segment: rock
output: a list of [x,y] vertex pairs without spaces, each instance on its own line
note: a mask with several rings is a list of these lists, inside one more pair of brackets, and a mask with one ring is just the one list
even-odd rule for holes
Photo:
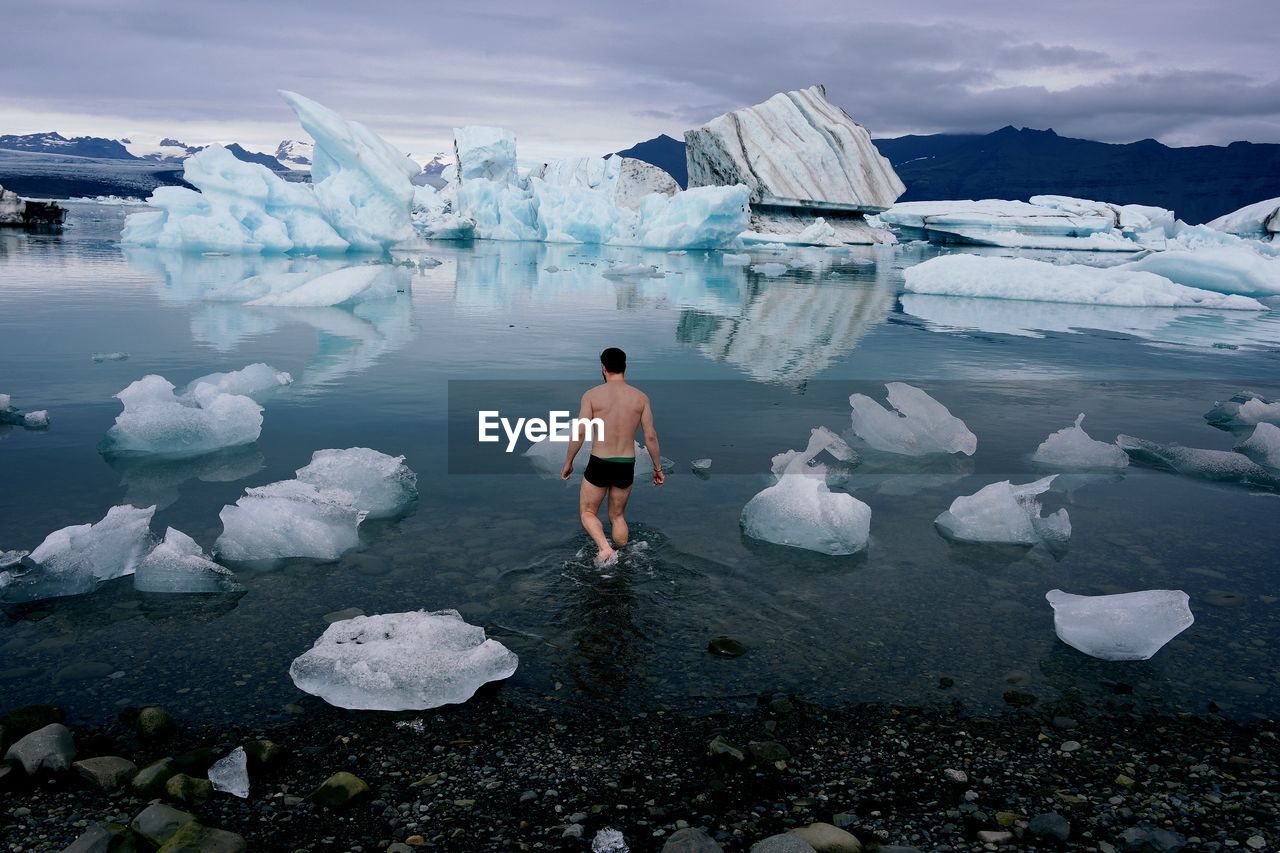
[[16,740],[22,736],[53,723],[65,723],[65,713],[60,707],[53,705],[34,704],[18,707],[8,712],[0,720],[9,739]]
[[263,769],[273,767],[282,761],[286,754],[285,748],[267,739],[249,741],[242,744],[249,761],[250,769]]
[[137,775],[138,770],[134,763],[121,757],[113,756],[104,756],[79,760],[72,765],[75,771],[90,784],[104,791],[116,791]]
[[368,793],[369,787],[365,782],[355,775],[345,771],[341,771],[331,776],[314,791],[310,794],[310,799],[317,804],[331,808],[340,808],[360,798]]
[[181,753],[173,758],[173,763],[175,770],[190,773],[204,775],[211,766],[222,757],[222,749],[212,746],[203,746]]
[[1136,780],[1124,774],[1118,774],[1114,781],[1118,785],[1122,787],[1132,789],[1137,785]]
[[64,849],[61,853],[134,853],[140,849],[135,836],[127,827],[114,823],[98,824],[91,826],[70,845]]
[[1245,842],[1247,847],[1256,850],[1260,850],[1264,849],[1266,845],[1266,838],[1260,834],[1255,835],[1251,836]]
[[184,773],[180,773],[170,777],[165,783],[164,790],[169,797],[178,801],[190,804],[200,804],[207,800],[213,793],[213,784],[207,779],[194,777]]
[[780,743],[773,741],[753,741],[748,744],[748,748],[752,761],[759,764],[769,764],[779,761],[787,761],[791,757],[788,749]]
[[153,803],[137,815],[129,824],[132,831],[155,846],[160,846],[166,842],[183,826],[195,820],[194,815],[161,803]]
[[708,644],[707,651],[712,654],[720,656],[733,658],[744,655],[747,651],[746,647],[738,641],[730,637],[724,636],[719,636],[711,640]]
[[985,844],[1008,844],[1013,842],[1014,836],[1012,832],[1006,831],[983,830],[977,833],[977,837],[979,841]]
[[19,761],[28,775],[35,775],[42,772],[55,773],[63,772],[69,769],[76,755],[74,740],[70,731],[60,723],[51,723],[24,736],[12,745],[5,754],[4,758]]
[[790,833],[802,839],[818,853],[860,853],[862,846],[858,839],[850,833],[828,823],[816,822],[804,827],[791,829]]
[[153,795],[163,791],[165,783],[176,771],[171,758],[165,758],[144,767],[133,777],[130,784],[134,790],[146,795]]
[[159,849],[159,853],[243,853],[248,849],[245,840],[239,835],[219,829],[206,827],[196,822],[192,821],[179,828]]
[[1145,823],[1125,830],[1119,837],[1123,845],[1123,849],[1133,851],[1144,851],[1144,853],[1175,853],[1183,849],[1187,842],[1183,835]]
[[1015,707],[1029,707],[1034,704],[1038,700],[1034,695],[1020,691],[1014,690],[1010,690],[1003,693],[1003,699],[1006,703]]
[[968,784],[969,778],[966,771],[949,768],[947,768],[942,771],[944,779],[949,782],[955,784]]
[[769,704],[769,708],[771,712],[779,716],[787,716],[794,712],[794,704],[786,697],[776,697],[771,700]]
[[582,839],[584,832],[584,828],[582,824],[574,823],[565,827],[562,833],[562,838],[569,838]]
[[1065,842],[1069,839],[1071,826],[1068,820],[1056,812],[1049,812],[1036,815],[1030,819],[1028,826],[1028,832],[1038,838]]
[[661,849],[661,853],[722,853],[724,848],[702,830],[694,828],[684,828],[676,831],[668,838]]
[[998,825],[1002,827],[1012,827],[1019,819],[1019,815],[1015,813],[1006,811],[999,811],[995,813],[995,819]]
[[708,745],[707,754],[714,761],[733,763],[745,763],[746,757],[744,750],[721,735],[717,735]]
[[750,853],[816,853],[813,847],[802,838],[794,834],[786,833],[768,837],[750,847]]
[[171,716],[163,708],[156,706],[143,707],[139,713],[137,724],[139,735],[145,739],[156,740],[172,736],[176,731],[176,724]]
[[1061,743],[1060,750],[1065,753],[1073,752],[1081,749],[1081,745],[1078,741],[1071,740]]

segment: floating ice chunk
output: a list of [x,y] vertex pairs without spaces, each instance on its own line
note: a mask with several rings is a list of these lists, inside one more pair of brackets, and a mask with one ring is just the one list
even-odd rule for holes
[[27,413],[23,413],[11,405],[11,396],[6,394],[0,394],[0,425],[12,425],[21,426],[30,430],[38,430],[47,429],[50,424],[50,417],[48,411],[42,410]]
[[1152,253],[1142,258],[1123,265],[1121,269],[1151,272],[1182,285],[1220,293],[1260,296],[1280,295],[1280,257],[1270,257],[1259,253],[1246,243],[1232,246],[1213,246],[1187,250],[1172,249]]
[[1180,590],[1150,590],[1112,595],[1080,596],[1053,589],[1045,595],[1054,611],[1055,632],[1062,641],[1089,656],[1108,661],[1147,660],[1194,622],[1187,594]]
[[11,395],[5,394],[0,394],[0,412],[4,412],[9,410],[12,408],[11,403]]
[[745,506],[741,515],[741,525],[744,533],[752,538],[832,555],[854,554],[866,548],[869,537],[871,508],[847,493],[829,491],[824,476],[815,477],[805,472],[782,473],[776,483],[757,494]]
[[140,559],[151,547],[150,521],[155,511],[155,506],[139,509],[127,505],[112,507],[103,519],[95,523],[66,527],[53,532],[25,559],[0,575],[6,601],[30,601],[92,592],[100,582],[134,573]]
[[629,853],[629,848],[621,831],[607,827],[598,831],[592,842],[591,853]]
[[24,558],[28,556],[30,552],[23,550],[10,550],[6,551],[0,551],[0,570],[10,569],[18,566],[22,563]]
[[356,508],[356,495],[349,491],[320,487],[297,480],[287,480],[249,489],[234,505],[224,506],[219,515],[224,529],[215,544],[215,552],[221,557],[236,561],[269,560],[297,557],[332,560],[359,544],[358,528],[367,512]]
[[871,398],[861,394],[853,394],[849,399],[852,410],[852,432],[873,448],[881,451],[916,456],[938,453],[960,453],[971,456],[976,451],[977,439],[962,420],[952,415],[946,407],[919,388],[900,382],[886,383],[888,401],[892,410],[885,408]]
[[182,456],[193,456],[257,441],[262,425],[262,408],[248,396],[212,393],[201,399],[175,395],[173,385],[159,375],[149,375],[136,381],[115,395],[124,405],[124,410],[116,419],[99,448],[101,452],[108,454],[133,452]]
[[244,589],[235,580],[232,572],[209,559],[193,539],[170,526],[166,532],[164,540],[139,562],[134,577],[135,590],[148,593],[216,593],[235,592]]
[[1262,422],[1280,424],[1280,403],[1243,390],[1225,402],[1218,402],[1203,416],[1211,425],[1224,429],[1231,429],[1251,426]]
[[1207,223],[1210,228],[1245,238],[1266,239],[1274,239],[1275,234],[1280,233],[1280,198],[1273,198],[1248,205]]
[[50,424],[50,417],[47,410],[41,410],[27,413],[23,417],[23,425],[28,429],[47,429]]
[[937,257],[904,270],[905,290],[914,293],[985,298],[1142,307],[1194,307],[1239,310],[1267,310],[1265,305],[1247,296],[1221,294],[1178,284],[1153,273],[1121,268],[1100,268],[1082,265],[1059,265],[1023,258],[955,254]]
[[255,363],[236,371],[209,374],[195,379],[184,388],[182,395],[204,404],[223,394],[241,395],[250,397],[277,389],[292,384],[293,378],[289,373],[277,370],[264,363]]
[[750,266],[750,271],[769,277],[776,277],[784,274],[791,268],[786,264],[775,262],[767,262]]
[[615,237],[612,243],[663,249],[722,249],[737,245],[739,236],[749,223],[748,204],[749,192],[745,186],[738,186],[705,187],[686,190],[669,197],[661,194],[652,194],[642,198],[634,234]]
[[226,756],[214,763],[208,771],[208,778],[215,790],[225,792],[242,799],[248,799],[250,787],[247,755],[243,747],[239,746]]
[[1032,457],[1032,461],[1043,464],[1067,468],[1124,468],[1130,463],[1127,454],[1116,445],[1092,439],[1082,428],[1084,413],[1077,415],[1074,425],[1055,432],[1039,445]]
[[1016,486],[1007,481],[990,484],[972,495],[956,497],[949,509],[935,518],[935,525],[943,536],[956,541],[989,544],[1034,545],[1043,541],[1050,544],[1066,543],[1070,536],[1071,528],[1067,511],[1063,509],[1041,518],[1038,496],[1051,488],[1055,474],[1028,484]]
[[790,450],[774,456],[771,465],[771,472],[778,477],[786,473],[801,473],[807,470],[812,470],[816,476],[821,474],[821,466],[811,465],[824,450],[838,461],[856,465],[860,460],[858,455],[843,438],[824,426],[813,429],[804,451]]
[[712,465],[712,460],[709,458],[699,458],[691,461],[691,467],[696,471],[706,471],[710,469]]
[[476,180],[485,180],[504,185],[517,183],[516,141],[514,136],[501,128],[481,126],[467,126],[454,129],[454,147],[457,181],[463,184]]
[[96,352],[91,355],[91,360],[95,363],[100,363],[108,361],[121,361],[129,359],[129,353],[118,351],[110,352]]
[[725,266],[745,267],[751,265],[751,255],[746,253],[736,253],[726,252],[721,255],[722,263]]
[[323,489],[345,490],[353,494],[354,505],[372,518],[392,517],[398,514],[418,498],[416,474],[404,464],[404,456],[394,457],[368,448],[356,447],[344,449],[330,449],[315,451],[309,464],[297,470],[297,479]]
[[628,278],[632,277],[653,278],[662,278],[666,275],[654,265],[635,263],[637,264],[616,264],[602,271],[601,275],[607,278]]
[[1280,470],[1280,428],[1271,423],[1263,422],[1257,424],[1251,436],[1236,445],[1235,450],[1246,455],[1263,466],[1273,469]]
[[1161,444],[1122,434],[1117,437],[1117,443],[1129,456],[1134,463],[1190,476],[1214,481],[1252,485],[1275,489],[1280,488],[1280,479],[1268,472],[1247,456],[1237,452],[1183,447],[1175,444]]
[[341,708],[372,710],[419,710],[465,702],[485,683],[510,677],[517,669],[518,657],[497,641],[486,638],[483,628],[467,624],[455,609],[362,616],[332,623],[308,651],[293,661],[289,675],[298,688]]

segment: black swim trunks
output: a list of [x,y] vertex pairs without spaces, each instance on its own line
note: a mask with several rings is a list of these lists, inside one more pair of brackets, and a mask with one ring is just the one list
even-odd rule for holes
[[632,486],[634,479],[635,458],[602,458],[591,455],[583,476],[590,483],[600,488],[613,488],[626,489]]

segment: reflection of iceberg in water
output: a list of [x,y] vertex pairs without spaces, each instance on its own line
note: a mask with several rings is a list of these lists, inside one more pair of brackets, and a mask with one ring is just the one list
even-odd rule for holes
[[1025,337],[1043,337],[1044,333],[1073,333],[1091,330],[1123,333],[1154,342],[1206,347],[1221,344],[1235,346],[1268,346],[1280,342],[1280,324],[1272,312],[1264,314],[1208,311],[1191,308],[1123,307],[973,298],[923,294],[905,293],[900,296],[902,311],[925,321],[929,328],[936,331],[972,330]]
[[368,263],[347,258],[234,255],[230,256],[206,256],[145,249],[125,249],[127,259],[133,267],[164,278],[161,301],[195,303],[191,315],[192,338],[221,352],[230,352],[248,339],[273,332],[288,322],[312,326],[318,333],[318,352],[299,376],[297,386],[316,386],[369,369],[384,355],[408,342],[412,332],[411,301],[408,270],[395,264],[381,264],[378,287],[370,288],[371,297],[330,307],[282,308],[242,304],[272,282],[295,287],[329,274]]
[[192,479],[208,482],[233,482],[250,476],[265,467],[264,457],[255,443],[191,458],[169,459],[135,455],[117,455],[108,457],[108,462],[121,478],[121,485],[126,488],[125,502],[138,506],[154,505],[162,509],[178,501],[181,484]]

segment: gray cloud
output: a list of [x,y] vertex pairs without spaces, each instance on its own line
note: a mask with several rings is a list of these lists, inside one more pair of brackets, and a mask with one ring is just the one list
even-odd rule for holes
[[446,147],[455,124],[499,123],[517,131],[524,155],[604,152],[665,131],[674,135],[729,108],[757,102],[777,91],[824,81],[830,95],[876,135],[941,132],[985,132],[1007,124],[1054,128],[1060,133],[1121,142],[1152,136],[1174,144],[1221,143],[1240,138],[1280,143],[1280,78],[1273,54],[1280,32],[1270,3],[1242,0],[1224,8],[1185,0],[1123,4],[1085,0],[1063,6],[996,0],[963,10],[938,0],[915,3],[906,19],[881,4],[815,0],[629,4],[625,7],[584,0],[563,0],[552,6],[494,2],[428,5],[401,0],[371,0],[365,3],[225,0],[210,4],[176,4],[168,0],[45,0],[6,6],[5,88],[0,93],[0,133],[50,129],[113,135],[135,132],[243,141],[261,148],[299,132],[273,90],[293,88],[367,124],[408,150],[420,153]]

